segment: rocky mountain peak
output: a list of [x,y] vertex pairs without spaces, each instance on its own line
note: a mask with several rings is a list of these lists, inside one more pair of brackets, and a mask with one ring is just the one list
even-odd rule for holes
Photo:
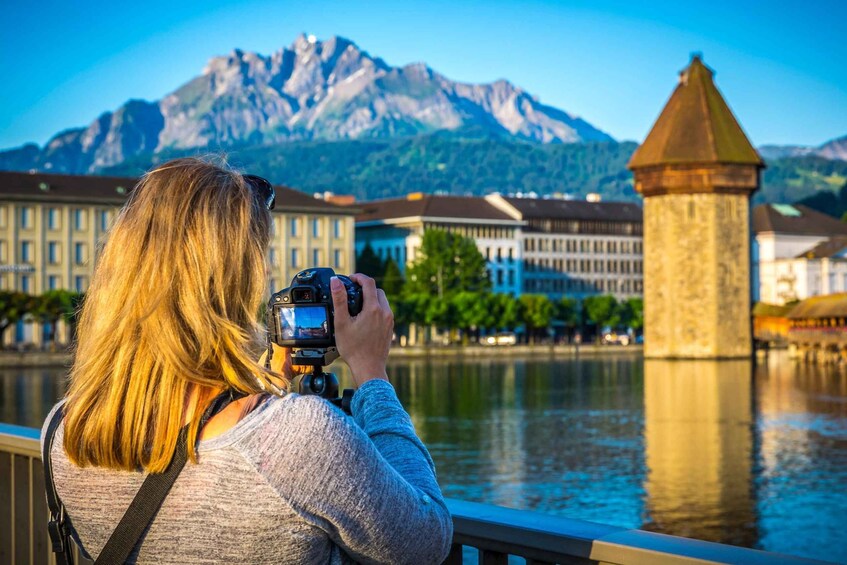
[[[546,106],[506,80],[476,85],[451,81],[421,61],[396,68],[363,50],[346,37],[334,36],[324,40],[302,33],[288,46],[268,56],[240,49],[210,59],[203,72],[157,102],[131,101],[114,112],[106,112],[86,128],[55,136],[35,161],[57,172],[92,172],[138,154],[156,153],[171,149],[216,148],[237,145],[264,145],[302,139],[340,140],[367,137],[404,136],[459,129],[546,143],[563,143],[612,140],[610,136],[568,113]],[[16,152],[16,159],[31,152]]]

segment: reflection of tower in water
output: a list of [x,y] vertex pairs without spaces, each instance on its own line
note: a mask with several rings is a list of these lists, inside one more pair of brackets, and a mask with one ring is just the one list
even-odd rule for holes
[[746,360],[720,361],[680,361],[646,360],[644,380],[645,415],[645,450],[648,473],[645,485],[647,514],[644,529],[700,539],[753,547],[758,539],[753,480],[754,423],[752,371],[751,362]]

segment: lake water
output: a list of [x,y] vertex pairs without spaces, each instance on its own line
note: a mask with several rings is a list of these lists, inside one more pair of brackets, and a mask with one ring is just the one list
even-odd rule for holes
[[[636,356],[607,356],[576,359],[392,360],[389,372],[400,397],[436,462],[439,480],[447,496],[628,527],[824,559],[847,562],[843,531],[847,525],[847,370],[807,366],[791,361],[784,352],[773,352],[755,367],[749,362],[684,362],[646,361]],[[63,369],[0,369],[0,421],[39,427],[48,409],[65,390]],[[350,384],[345,370],[334,366],[344,384]]]

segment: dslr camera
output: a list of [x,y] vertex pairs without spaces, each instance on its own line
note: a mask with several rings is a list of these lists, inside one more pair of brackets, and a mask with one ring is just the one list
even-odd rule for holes
[[268,307],[268,330],[270,340],[281,346],[291,348],[291,360],[296,365],[311,365],[316,367],[328,365],[338,358],[338,352],[335,347],[335,332],[333,324],[335,317],[329,280],[336,275],[347,291],[347,310],[352,317],[362,311],[362,287],[343,275],[338,275],[330,268],[320,267],[313,269],[307,269],[296,274],[289,287],[272,294]]

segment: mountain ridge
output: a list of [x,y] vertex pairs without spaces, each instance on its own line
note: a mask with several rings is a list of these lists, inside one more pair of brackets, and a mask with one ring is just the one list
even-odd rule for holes
[[540,102],[537,98],[504,79],[487,84],[470,84],[450,80],[420,61],[395,68],[342,37],[334,36],[324,42],[301,34],[290,46],[267,56],[239,49],[210,59],[201,73],[157,101],[131,99],[114,111],[104,112],[88,126],[59,131],[35,156],[29,145],[0,152],[0,168],[8,168],[9,160],[18,166],[30,160],[28,167],[49,172],[95,173],[138,155],[173,150],[220,148],[246,144],[261,146],[289,141],[388,138],[426,134],[442,130],[477,128],[488,134],[541,143],[569,143],[591,141],[614,141],[612,137],[576,116]]

